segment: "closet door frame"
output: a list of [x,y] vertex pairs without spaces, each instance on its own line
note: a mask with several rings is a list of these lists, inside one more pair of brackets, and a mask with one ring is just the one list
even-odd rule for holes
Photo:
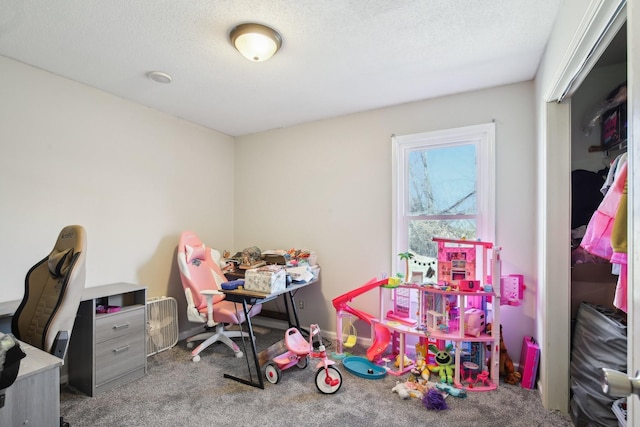
[[[553,144],[553,150],[557,150],[561,141],[570,146],[570,98],[625,21],[627,26],[628,139],[629,208],[628,223],[628,254],[629,258],[628,283],[628,349],[627,356],[628,374],[633,377],[640,369],[640,314],[634,314],[640,307],[640,242],[640,223],[640,167],[640,150],[634,148],[640,135],[640,80],[636,77],[640,72],[640,0],[591,0],[585,7],[585,12],[553,79],[553,84],[544,99],[548,102],[545,114],[546,141]],[[538,332],[543,344],[541,363],[540,387],[543,404],[546,408],[567,411],[569,400],[569,360],[570,356],[569,339],[569,290],[556,285],[560,283],[570,284],[570,265],[568,253],[558,256],[556,232],[568,235],[570,227],[570,208],[565,201],[570,199],[569,177],[552,190],[548,183],[570,171],[570,155],[563,150],[556,151],[551,155],[548,144],[541,151],[543,176],[539,212],[544,216],[555,215],[555,221],[540,219],[540,229],[541,243],[539,247],[541,280],[546,284],[538,294],[539,313],[542,318]],[[630,397],[628,401],[627,425],[640,425],[640,402],[638,397]]]
[[[627,8],[627,62],[628,88],[628,160],[628,227],[628,254],[629,258],[628,275],[628,355],[628,374],[634,377],[640,370],[640,318],[640,262],[640,150],[637,146],[640,142],[640,79],[636,76],[640,76],[640,1],[629,1]],[[631,426],[640,425],[640,401],[637,396],[628,400],[627,425]]]

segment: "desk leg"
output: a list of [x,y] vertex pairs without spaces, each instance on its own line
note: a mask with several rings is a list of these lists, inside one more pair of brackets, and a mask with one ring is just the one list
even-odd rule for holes
[[226,374],[224,374],[224,378],[228,378],[257,388],[264,389],[264,383],[260,367],[254,336],[251,319],[249,313],[246,300],[243,299],[243,309],[245,316],[245,320],[248,326],[249,338],[251,342],[252,352],[254,360],[258,381],[257,383],[253,381],[250,365],[249,356],[245,350],[245,356],[249,372],[249,380]]
[[[298,327],[296,328],[300,329],[300,324],[299,320],[295,303],[294,297],[292,292],[288,293],[292,308],[293,316],[294,316],[295,324],[291,326],[291,320],[289,315],[289,319],[290,327],[293,326]],[[286,300],[285,298],[285,302],[286,304]]]

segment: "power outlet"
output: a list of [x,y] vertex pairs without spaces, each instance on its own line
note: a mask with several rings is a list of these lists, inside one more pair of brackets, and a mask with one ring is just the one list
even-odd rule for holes
[[301,299],[298,303],[299,309],[304,309],[304,301],[302,300]]

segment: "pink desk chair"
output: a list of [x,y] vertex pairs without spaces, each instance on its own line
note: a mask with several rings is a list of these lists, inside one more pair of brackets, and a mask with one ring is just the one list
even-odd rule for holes
[[[225,324],[232,324],[239,325],[245,321],[242,305],[224,300],[225,296],[220,290],[220,285],[227,281],[220,265],[221,256],[217,250],[206,247],[192,231],[186,231],[181,234],[178,247],[177,259],[187,304],[187,317],[189,321],[197,323],[204,323],[205,332],[199,334],[187,339],[188,347],[192,347],[194,341],[204,341],[192,350],[192,359],[195,363],[200,360],[200,353],[215,342],[221,342],[225,344],[235,352],[236,357],[242,357],[243,353],[231,338],[249,336],[246,332],[225,330]],[[251,307],[249,311],[250,318],[256,315],[261,311],[261,305],[257,304]]]

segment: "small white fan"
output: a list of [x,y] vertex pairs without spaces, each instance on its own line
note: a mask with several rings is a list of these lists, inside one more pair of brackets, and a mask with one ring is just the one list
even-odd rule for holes
[[156,298],[150,298],[147,302],[147,356],[155,354],[173,347],[177,343],[178,339],[177,306],[176,300],[171,297],[158,297]]

